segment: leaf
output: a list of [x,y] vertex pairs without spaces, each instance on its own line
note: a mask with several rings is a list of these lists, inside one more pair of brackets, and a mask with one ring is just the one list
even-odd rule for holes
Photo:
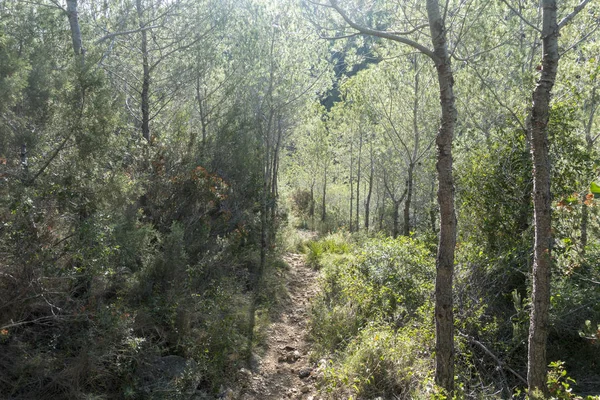
[[594,182],[591,182],[590,189],[590,190],[594,195],[595,199],[596,198],[600,197],[600,186]]

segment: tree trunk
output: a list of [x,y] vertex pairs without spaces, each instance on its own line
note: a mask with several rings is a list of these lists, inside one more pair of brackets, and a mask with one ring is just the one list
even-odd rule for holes
[[393,212],[393,237],[397,239],[399,232],[399,212],[400,202],[398,201],[394,201],[393,203],[394,207]]
[[144,29],[145,25],[143,22],[143,9],[142,0],[136,0],[136,8],[138,16],[141,37],[141,46],[143,73],[142,82],[141,105],[142,118],[141,119],[141,126],[142,136],[150,143],[150,130],[149,126],[150,116],[149,94],[150,86],[150,74],[149,55],[147,47],[147,31]]
[[350,163],[350,208],[349,227],[349,231],[353,233],[353,202],[354,198],[353,197],[354,193],[353,182],[353,143],[351,143],[350,156],[351,156]]
[[453,87],[454,82],[450,59],[447,49],[446,31],[437,0],[427,0],[427,11],[434,52],[437,58],[436,67],[440,92],[440,100],[442,112],[441,123],[436,139],[438,154],[436,167],[438,174],[439,187],[438,192],[438,201],[440,209],[440,229],[438,250],[436,262],[435,314],[436,326],[436,363],[435,382],[449,393],[453,393],[454,375],[454,353],[453,298],[452,293],[457,224],[454,205],[454,192],[452,148],[453,135],[457,116]]
[[365,204],[365,218],[364,222],[365,230],[368,234],[370,221],[370,205],[372,194],[374,174],[374,166],[373,145],[371,140],[370,145],[370,170],[368,188],[368,192]]
[[530,397],[537,398],[536,391],[544,395],[548,395],[547,382],[547,370],[546,346],[548,331],[550,295],[551,243],[551,203],[549,146],[547,130],[549,116],[551,93],[556,77],[559,59],[558,46],[559,29],[556,18],[556,0],[542,0],[543,15],[542,40],[542,68],[541,75],[533,94],[533,105],[531,111],[531,149],[533,168],[534,228],[535,232],[532,301],[529,335],[528,362],[528,388]]
[[453,309],[452,288],[457,224],[454,206],[454,187],[452,167],[452,145],[454,129],[457,117],[453,87],[454,80],[447,45],[445,22],[441,15],[438,0],[425,0],[433,48],[433,52],[425,46],[408,38],[400,33],[379,31],[362,26],[353,21],[339,5],[337,0],[329,0],[329,5],[337,11],[350,26],[364,34],[380,37],[409,45],[428,56],[435,62],[438,78],[442,116],[441,123],[436,139],[438,154],[436,167],[439,181],[438,200],[440,211],[440,230],[436,268],[436,302],[435,309],[436,331],[436,363],[435,382],[451,395],[453,391],[454,372],[453,323]]
[[431,182],[431,202],[430,217],[431,229],[433,233],[433,234],[437,234],[436,216],[435,201],[435,177]]
[[279,160],[279,156],[283,134],[283,131],[281,125],[281,116],[278,120],[278,124],[277,137],[275,147],[273,153],[271,177],[270,211],[271,217],[271,221],[275,221],[276,214],[277,210],[278,190],[278,180]]
[[408,180],[407,185],[408,191],[404,209],[404,236],[410,236],[410,210],[412,198],[414,182],[414,174],[415,164],[418,160],[418,154],[420,134],[418,128],[419,93],[419,74],[418,59],[416,55],[413,57],[414,71],[415,69],[413,114],[413,130],[414,142],[412,155],[409,155],[410,161],[408,171]]
[[403,212],[404,216],[404,220],[403,235],[408,237],[410,234],[410,209],[413,190],[413,177],[414,163],[410,163],[408,170],[407,189],[407,195],[405,203]]
[[327,179],[327,174],[328,170],[327,165],[324,170],[323,186],[322,201],[322,212],[321,221],[325,223],[326,217],[326,199]]
[[359,209],[360,203],[360,191],[361,169],[362,146],[363,136],[362,130],[361,128],[359,142],[359,147],[357,165],[357,174],[356,207],[356,230],[357,232],[361,229],[359,223],[360,217]]
[[385,203],[386,197],[384,192],[382,199],[381,208],[379,215],[379,232],[382,232],[383,230],[383,223],[385,215]]
[[74,52],[76,56],[81,56],[82,65],[84,60],[83,55],[82,38],[80,28],[78,16],[78,7],[77,0],[67,0],[67,13],[70,26],[72,41],[72,45]]
[[[208,118],[206,110],[206,90],[203,95],[201,88],[201,78],[199,73],[198,75],[196,85],[196,94],[199,112],[200,116],[200,120],[202,139],[202,152],[206,151],[206,147],[208,122]],[[193,139],[192,144],[196,141]],[[195,134],[194,137],[195,140]]]
[[315,207],[314,190],[315,182],[314,177],[312,183],[311,181],[310,196],[310,202],[309,215],[311,218],[312,229],[314,229],[314,221]]

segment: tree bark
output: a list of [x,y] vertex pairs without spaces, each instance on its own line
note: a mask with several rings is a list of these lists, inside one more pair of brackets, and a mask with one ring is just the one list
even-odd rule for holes
[[76,56],[81,56],[82,62],[83,64],[83,54],[82,39],[79,22],[78,13],[78,7],[77,0],[67,0],[67,13],[70,26],[71,35],[72,39],[72,45],[74,52]]
[[322,204],[322,212],[321,221],[325,223],[326,217],[326,199],[327,179],[327,175],[328,169],[325,165],[323,183]]
[[315,181],[313,176],[313,179],[311,183],[310,194],[310,202],[309,215],[311,218],[311,222],[313,230],[314,228],[314,222],[315,206],[314,191]]
[[353,232],[353,202],[354,198],[353,177],[353,144],[351,141],[350,156],[350,207],[349,228],[349,232]]
[[385,191],[382,195],[381,208],[380,207],[379,220],[379,232],[382,232],[383,230],[383,223],[385,215],[385,202],[386,198]]
[[410,209],[413,190],[413,179],[414,164],[411,162],[408,169],[407,190],[407,195],[405,203],[403,213],[404,217],[403,236],[410,236]]
[[361,128],[359,138],[359,147],[357,165],[357,178],[356,201],[356,231],[358,232],[360,229],[359,220],[360,222],[360,215],[359,211],[360,201],[360,192],[361,170],[362,144],[363,144],[363,133]]
[[435,312],[436,328],[436,363],[435,382],[449,393],[453,393],[454,383],[454,351],[453,298],[452,293],[457,224],[454,205],[454,191],[452,145],[454,131],[457,115],[453,90],[454,79],[447,47],[446,32],[443,19],[440,13],[438,0],[427,0],[427,11],[434,53],[437,59],[436,65],[440,94],[440,100],[442,112],[441,123],[436,139],[436,143],[438,151],[436,168],[438,173],[439,186],[438,191],[438,201],[440,209],[440,229],[438,250],[436,262]]
[[136,9],[139,21],[141,39],[140,48],[142,55],[142,63],[143,71],[141,101],[141,113],[142,111],[141,126],[142,136],[150,143],[150,127],[149,129],[150,115],[149,95],[150,87],[150,76],[149,53],[147,47],[147,31],[143,29],[145,25],[143,22],[143,9],[142,0],[136,0]]
[[370,144],[370,171],[368,187],[368,192],[365,204],[365,223],[364,221],[365,230],[368,234],[370,221],[370,206],[372,194],[374,174],[374,164],[373,145],[371,139]]
[[401,204],[404,200],[407,194],[408,190],[408,182],[403,193],[400,198],[396,198],[394,191],[390,187],[387,182],[384,174],[384,185],[387,192],[393,204],[393,230],[392,234],[394,238],[397,238],[399,233],[399,208]]
[[556,0],[542,0],[543,15],[542,42],[542,67],[541,76],[533,93],[533,105],[531,111],[531,150],[533,165],[534,228],[535,234],[533,274],[532,303],[530,320],[527,376],[529,396],[533,398],[538,398],[535,392],[539,391],[543,395],[548,395],[546,347],[549,319],[551,252],[552,237],[551,232],[551,203],[549,145],[547,130],[552,89],[554,85],[559,61],[557,11]]
[[399,212],[400,202],[394,201],[393,204],[394,204],[393,215],[393,232],[392,234],[394,238],[397,238],[399,234]]
[[431,202],[430,217],[431,229],[433,234],[437,234],[436,221],[436,214],[435,203],[435,177],[431,182]]
[[418,128],[419,91],[419,77],[418,62],[416,54],[413,59],[415,72],[414,92],[413,117],[413,130],[414,142],[412,155],[409,156],[411,161],[410,162],[408,170],[408,191],[404,209],[404,236],[409,236],[411,227],[410,222],[410,210],[412,198],[414,182],[414,174],[415,164],[418,160],[418,154],[420,134]]

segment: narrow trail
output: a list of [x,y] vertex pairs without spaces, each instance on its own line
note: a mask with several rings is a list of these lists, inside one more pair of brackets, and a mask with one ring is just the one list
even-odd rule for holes
[[290,399],[319,400],[320,398],[315,387],[318,371],[315,365],[309,362],[309,344],[307,340],[307,332],[308,310],[311,298],[317,293],[317,272],[305,265],[302,255],[289,253],[283,257],[290,267],[287,273],[286,285],[290,296],[289,301],[284,304],[278,320],[273,321],[268,330],[265,346],[266,350],[254,371],[243,370],[242,372],[246,377],[246,386],[240,397],[241,400],[267,400]]

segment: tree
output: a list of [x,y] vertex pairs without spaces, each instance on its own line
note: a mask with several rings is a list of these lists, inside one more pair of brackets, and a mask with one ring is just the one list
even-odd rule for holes
[[542,10],[542,28],[539,32],[542,40],[542,61],[540,78],[533,93],[533,104],[531,109],[528,127],[533,165],[533,190],[535,239],[532,290],[532,305],[530,321],[528,357],[528,391],[532,397],[540,396],[536,393],[541,390],[543,398],[548,392],[546,381],[547,371],[546,345],[549,325],[551,254],[552,242],[550,175],[549,146],[547,129],[548,125],[552,90],[556,79],[560,57],[558,39],[561,29],[585,7],[589,0],[584,0],[569,14],[561,21],[557,22],[557,0],[543,0],[541,4]]
[[[407,45],[427,56],[434,62],[437,73],[442,114],[436,141],[438,152],[437,167],[439,187],[438,192],[438,202],[440,209],[440,229],[438,251],[436,262],[437,269],[435,294],[436,294],[435,316],[436,324],[436,367],[435,382],[449,392],[453,392],[454,378],[454,340],[452,288],[457,224],[454,206],[454,188],[452,168],[452,143],[457,116],[453,86],[454,81],[450,55],[448,50],[445,20],[440,10],[439,2],[435,0],[427,0],[426,4],[427,24],[423,25],[413,26],[404,32],[391,32],[372,28],[364,24],[357,23],[340,5],[337,0],[330,0],[327,6],[339,14],[348,26],[360,34],[374,36]],[[422,45],[418,40],[412,39],[410,35],[423,30],[428,25],[432,48]]]

